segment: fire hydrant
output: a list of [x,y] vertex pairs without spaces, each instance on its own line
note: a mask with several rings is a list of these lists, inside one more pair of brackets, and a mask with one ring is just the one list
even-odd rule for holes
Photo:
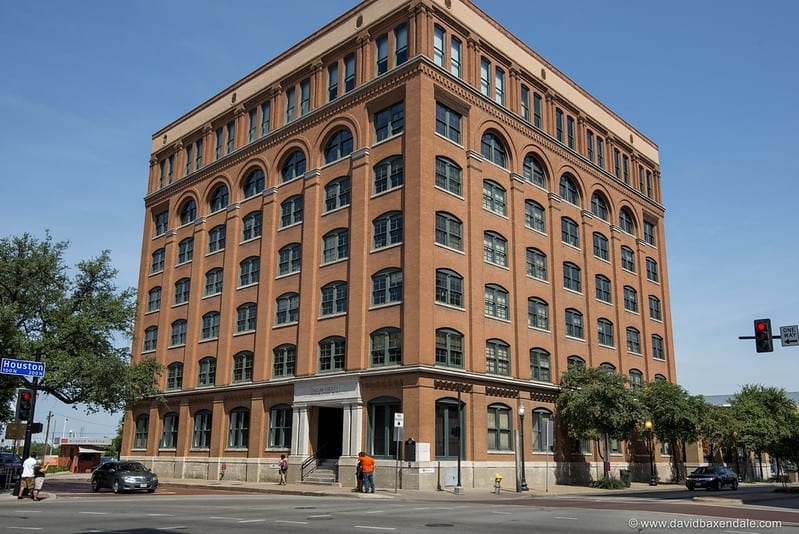
[[494,493],[496,494],[500,494],[501,486],[502,476],[500,473],[496,473],[495,478],[494,489]]

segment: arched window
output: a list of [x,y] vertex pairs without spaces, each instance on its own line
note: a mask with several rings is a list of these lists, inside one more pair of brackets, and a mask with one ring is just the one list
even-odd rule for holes
[[281,168],[281,181],[286,182],[304,175],[306,171],[306,155],[300,150],[294,150],[284,159]]
[[371,450],[373,456],[385,458],[396,458],[396,440],[394,440],[394,414],[402,412],[400,399],[392,397],[380,397],[373,400],[368,403],[368,423],[367,427],[368,433],[367,437],[368,449]]
[[268,447],[288,449],[291,447],[292,425],[292,408],[286,404],[279,404],[271,408],[269,414],[269,430]]
[[167,371],[166,389],[171,390],[182,389],[183,373],[183,364],[179,362],[174,362],[168,366]]
[[165,255],[165,248],[159,248],[152,253],[151,260],[151,266],[150,273],[152,274],[164,271]]
[[564,262],[563,267],[563,272],[564,288],[577,292],[582,292],[581,275],[581,270],[576,264],[569,262]]
[[650,318],[655,320],[662,321],[662,313],[660,300],[655,296],[650,294],[649,299],[649,312]]
[[252,302],[241,304],[237,309],[236,333],[255,331],[257,323],[257,305]]
[[484,260],[488,263],[504,267],[508,267],[507,250],[507,240],[502,236],[495,232],[488,231],[484,233]]
[[301,267],[301,245],[298,243],[292,243],[280,249],[278,261],[278,275],[280,276],[292,273],[299,272]]
[[207,313],[202,316],[202,327],[200,337],[201,340],[215,339],[219,337],[221,315],[220,312],[213,311]]
[[503,168],[507,168],[507,151],[504,144],[498,135],[490,131],[483,134],[481,142],[481,154],[487,160]]
[[609,243],[607,238],[602,234],[598,232],[593,232],[593,252],[595,257],[602,259],[609,262]]
[[549,331],[549,323],[548,306],[547,302],[540,298],[536,297],[530,297],[528,300],[528,327],[545,330]]
[[193,237],[189,237],[180,241],[178,245],[178,254],[177,263],[178,265],[192,261],[193,257],[194,241]]
[[202,409],[195,412],[194,417],[192,440],[192,449],[210,449],[210,442],[212,426],[212,415],[210,410]]
[[350,179],[347,175],[331,181],[325,188],[325,211],[328,212],[350,205],[350,196],[351,192]]
[[586,363],[584,359],[580,357],[575,355],[570,355],[572,356],[567,357],[567,367],[570,368],[575,367],[582,368],[586,368]]
[[544,233],[546,232],[546,221],[545,210],[543,206],[537,202],[532,200],[525,200],[525,227]]
[[372,333],[371,336],[371,367],[377,367],[391,365],[398,365],[402,363],[401,334],[400,328],[383,328]]
[[185,345],[186,341],[187,325],[187,321],[184,319],[180,319],[172,322],[171,328],[170,347],[182,345]]
[[616,366],[608,362],[602,362],[599,367],[603,370],[610,373],[615,373],[616,371]]
[[248,214],[242,219],[242,241],[253,239],[262,235],[262,215],[261,211],[256,211]]
[[232,382],[236,383],[252,381],[254,357],[252,352],[244,351],[234,355],[234,361],[232,377]]
[[563,216],[561,220],[562,242],[577,248],[580,248],[579,228],[578,224],[570,218]]
[[646,260],[646,274],[647,280],[654,282],[659,282],[658,267],[657,263],[653,258],[647,257]]
[[463,277],[456,272],[448,269],[436,269],[436,294],[435,298],[436,302],[460,308],[464,308],[464,296]]
[[436,156],[436,186],[456,195],[462,196],[462,171],[461,167],[451,160],[441,156]]
[[389,268],[376,273],[372,278],[372,305],[376,306],[400,302],[402,301],[403,285],[402,270],[394,268]]
[[178,414],[173,412],[166,414],[163,419],[163,425],[161,441],[160,440],[159,448],[164,449],[175,449],[177,444],[178,428]]
[[180,278],[175,284],[175,289],[173,303],[175,305],[185,303],[189,301],[190,291],[190,278]]
[[526,251],[526,274],[531,277],[544,281],[548,280],[547,258],[545,253],[538,249],[530,247]]
[[630,389],[634,391],[643,389],[643,374],[640,370],[636,369],[631,369],[629,373],[629,379]]
[[508,451],[512,450],[511,444],[512,424],[512,413],[511,408],[503,404],[493,404],[488,406],[487,413],[488,443],[488,451]]
[[631,235],[635,235],[635,227],[633,217],[628,208],[625,207],[620,210],[619,215],[619,225],[623,231]]
[[260,257],[256,256],[252,256],[245,259],[240,263],[239,283],[239,287],[241,287],[258,283],[259,279]]
[[180,221],[182,225],[188,224],[192,222],[196,219],[196,214],[197,208],[194,199],[190,199],[185,201],[180,211]]
[[320,316],[324,316],[347,313],[347,282],[341,281],[335,281],[325,285],[321,289]]
[[274,349],[273,354],[273,377],[289,377],[295,375],[295,370],[297,351],[296,345],[290,344],[283,344]]
[[402,212],[398,211],[386,213],[380,216],[373,221],[373,248],[377,249],[401,243],[403,239],[403,219]]
[[465,449],[464,445],[466,438],[463,422],[466,420],[465,403],[461,402],[459,406],[457,399],[449,398],[436,400],[435,413],[435,453],[437,461],[458,458],[465,459]]
[[509,292],[504,288],[495,284],[487,284],[484,289],[484,296],[485,316],[508,320],[509,318]]
[[542,348],[534,348],[530,350],[530,359],[531,379],[546,382],[551,382],[550,353]]
[[162,290],[160,286],[158,286],[151,289],[148,293],[147,307],[146,310],[148,312],[158,311],[160,309]]
[[147,445],[149,422],[149,416],[145,414],[141,414],[136,419],[136,423],[134,433],[133,449],[146,449]]
[[553,421],[553,413],[543,408],[533,409],[532,416],[532,447],[534,452],[547,452],[547,446],[553,447],[554,443],[548,441],[552,440],[553,436],[547,436],[547,428]]
[[523,164],[523,177],[529,182],[543,188],[546,188],[546,176],[543,165],[537,157],[529,153],[525,158]]
[[636,313],[638,312],[637,291],[633,287],[629,286],[624,286],[623,291],[624,302],[624,306],[625,310]]
[[489,373],[507,376],[510,374],[510,345],[504,341],[499,339],[490,339],[486,341],[486,372]]
[[389,190],[397,188],[402,186],[404,181],[404,164],[402,156],[393,156],[380,161],[374,168],[374,194],[378,194]]
[[654,377],[656,381],[665,381],[667,380],[665,376],[659,373],[654,375],[656,376]]
[[205,276],[205,296],[209,296],[222,293],[223,272],[222,268],[215,268],[208,271]]
[[302,222],[303,218],[303,213],[304,203],[302,195],[294,195],[285,200],[281,205],[281,218],[280,227],[283,228]]
[[451,329],[444,328],[436,330],[436,364],[452,367],[463,368],[463,354],[464,344],[463,335],[458,331]]
[[144,338],[142,348],[142,352],[152,351],[156,350],[157,340],[157,334],[158,330],[157,326],[151,326],[146,328],[144,334]]
[[593,192],[591,200],[591,206],[592,214],[601,219],[607,221],[609,220],[609,209],[606,201],[603,195],[597,192]]
[[299,301],[299,293],[291,292],[283,294],[276,299],[276,318],[275,323],[276,325],[294,323],[298,321]]
[[580,206],[580,199],[577,187],[574,181],[570,175],[565,174],[560,178],[559,191],[560,197],[566,201],[576,206]]
[[227,185],[221,184],[214,189],[210,197],[209,208],[211,213],[219,211],[226,208],[229,202],[229,195]]
[[652,355],[653,359],[662,361],[665,360],[665,356],[663,339],[660,335],[654,334],[651,336],[652,342]]
[[208,254],[220,251],[225,248],[226,226],[223,224],[215,227],[210,230],[208,236]]
[[491,180],[483,180],[483,208],[502,216],[507,215],[507,202],[505,189],[497,183]]
[[323,236],[323,263],[330,263],[348,258],[349,248],[349,233],[347,228],[339,228],[329,232]]
[[198,378],[197,382],[198,386],[212,386],[215,384],[216,364],[216,358],[212,357],[206,357],[199,360],[198,371]]
[[621,262],[622,268],[628,271],[632,272],[636,272],[635,263],[635,258],[634,251],[630,248],[623,245],[621,248]]
[[463,232],[461,220],[451,214],[444,212],[436,212],[436,219],[435,243],[457,250],[463,251]]
[[334,134],[329,140],[325,147],[324,152],[325,163],[330,163],[345,157],[351,154],[353,150],[353,138],[351,132],[346,129],[341,129]]
[[612,297],[611,282],[609,278],[603,275],[599,274],[595,276],[596,292],[596,299],[600,301],[608,303],[612,303]]
[[579,311],[568,307],[565,311],[566,321],[566,335],[573,338],[584,339],[583,316]]
[[627,351],[636,354],[641,354],[641,350],[640,333],[636,328],[632,327],[627,327],[626,331],[627,333]]
[[597,322],[598,332],[598,344],[610,347],[615,346],[613,322],[605,318],[599,318]]
[[344,370],[345,346],[345,338],[337,336],[334,336],[323,339],[319,344],[319,372],[327,372]]
[[265,176],[263,170],[256,168],[250,171],[245,178],[243,184],[243,195],[245,199],[252,197],[262,192],[265,188]]
[[229,448],[234,448],[245,449],[248,447],[249,433],[249,428],[250,410],[244,407],[236,407],[230,411],[229,420],[227,446]]

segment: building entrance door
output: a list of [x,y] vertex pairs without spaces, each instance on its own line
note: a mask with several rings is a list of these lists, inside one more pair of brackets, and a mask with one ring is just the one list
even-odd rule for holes
[[318,407],[318,414],[317,441],[316,454],[317,458],[324,459],[337,459],[341,456],[342,450],[343,428],[343,409],[336,407]]

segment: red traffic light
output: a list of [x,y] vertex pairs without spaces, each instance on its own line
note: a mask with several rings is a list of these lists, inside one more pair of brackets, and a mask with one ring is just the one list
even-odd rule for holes
[[765,330],[766,330],[766,324],[763,322],[759,321],[755,323],[755,326],[756,330],[761,331],[761,332]]
[[22,400],[25,401],[30,401],[32,397],[32,396],[31,392],[27,391],[23,391],[21,394]]

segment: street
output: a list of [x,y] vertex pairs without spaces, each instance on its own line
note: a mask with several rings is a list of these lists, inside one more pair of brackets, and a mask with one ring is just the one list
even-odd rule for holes
[[0,500],[0,531],[24,529],[58,533],[106,532],[111,533],[157,531],[168,532],[264,532],[308,532],[322,530],[335,533],[374,531],[413,533],[443,530],[461,533],[516,533],[534,530],[548,533],[589,532],[601,533],[622,532],[706,532],[710,531],[759,533],[776,532],[799,532],[799,511],[789,506],[769,507],[761,505],[732,506],[724,504],[724,497],[761,500],[774,495],[765,488],[752,487],[738,492],[700,492],[700,497],[710,496],[711,502],[693,502],[692,497],[697,493],[678,490],[634,493],[618,492],[587,496],[547,496],[528,494],[499,499],[487,495],[463,500],[447,494],[436,500],[412,495],[393,496],[388,495],[355,497],[333,496],[320,497],[224,491],[203,486],[187,487],[165,485],[152,494],[145,493],[117,495],[111,492],[91,493],[84,482],[56,481],[48,489],[54,497],[41,502],[11,499]]

